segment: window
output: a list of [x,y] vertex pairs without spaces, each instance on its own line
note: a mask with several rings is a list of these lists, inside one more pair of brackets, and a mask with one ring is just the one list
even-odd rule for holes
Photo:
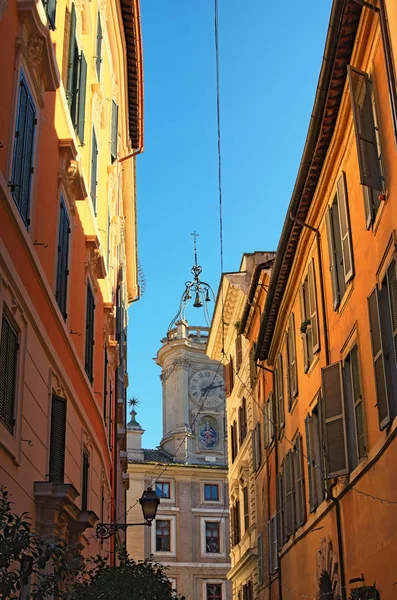
[[34,142],[37,123],[36,113],[36,109],[24,75],[21,73],[19,84],[16,122],[11,181],[10,189],[15,203],[26,226],[30,226],[30,208],[32,176],[34,171]]
[[85,349],[85,370],[89,380],[92,384],[93,380],[93,370],[94,348],[94,327],[95,307],[94,296],[90,285],[87,281],[86,317],[86,326]]
[[55,30],[56,7],[56,0],[43,0],[44,7],[46,12],[49,23],[49,29]]
[[276,491],[277,513],[277,520],[276,518],[277,526],[277,549],[279,550],[283,544],[284,536],[284,508],[283,477],[283,465],[280,472],[276,475]]
[[98,14],[97,28],[96,49],[96,69],[98,81],[100,81],[101,75],[102,52],[102,38],[103,40],[102,32],[102,28],[100,14],[99,12]]
[[98,160],[98,150],[96,134],[94,128],[92,131],[92,141],[91,164],[91,179],[90,194],[95,214],[97,213],[97,182]]
[[311,416],[308,415],[305,420],[307,454],[308,464],[309,486],[309,502],[310,512],[312,512],[320,505],[324,498],[325,490],[325,482],[324,459],[321,422],[320,413],[320,401],[317,406],[313,408]]
[[207,582],[206,587],[206,600],[222,600],[222,585],[220,584],[208,584]]
[[110,268],[111,248],[111,221],[110,212],[108,208],[107,217],[107,235],[106,239],[107,245],[107,260],[106,258],[107,269],[108,275],[110,272]]
[[368,298],[369,316],[372,346],[372,352],[376,387],[379,428],[382,430],[390,424],[396,414],[397,382],[397,370],[396,366],[397,348],[397,295],[396,262],[394,258],[388,267],[385,277],[381,283],[380,288],[376,287]]
[[113,163],[117,159],[118,139],[118,106],[113,99],[112,102],[112,115],[111,120],[112,118],[111,127],[111,162]]
[[253,600],[253,588],[251,580],[250,580],[245,584],[243,586],[243,600]]
[[231,426],[231,433],[230,437],[231,443],[231,454],[232,462],[234,462],[237,456],[238,451],[237,438],[237,425],[235,420]]
[[49,481],[59,483],[64,483],[64,477],[65,450],[66,430],[66,402],[63,398],[53,395],[52,400],[51,422],[50,441],[49,479]]
[[253,388],[256,380],[257,372],[257,367],[255,357],[256,347],[256,343],[254,342],[251,348],[249,357],[250,361],[250,382],[251,388]]
[[250,526],[249,507],[249,494],[248,487],[246,484],[243,488],[243,499],[244,521],[244,532],[248,531]]
[[247,411],[246,400],[247,399],[243,398],[242,403],[238,410],[239,424],[239,442],[240,446],[241,446],[247,434]]
[[363,407],[359,367],[358,348],[355,344],[343,362],[339,362],[322,369],[324,406],[325,438],[328,477],[334,477],[348,473],[355,468],[366,452]]
[[256,471],[261,463],[261,431],[260,424],[258,421],[252,434],[252,439],[253,461],[253,470]]
[[259,533],[257,538],[258,556],[257,567],[258,565],[258,582],[261,586],[264,582],[264,567],[263,542],[262,533]]
[[265,449],[269,447],[274,439],[274,430],[273,407],[273,392],[270,392],[269,397],[267,401],[264,405],[264,443]]
[[268,522],[268,533],[269,555],[269,571],[272,575],[278,568],[278,538],[277,517],[275,514]]
[[156,494],[158,498],[161,498],[170,499],[170,483],[168,482],[157,482],[156,485]]
[[285,423],[284,408],[284,401],[283,378],[283,370],[282,357],[280,353],[276,359],[276,363],[273,374],[274,385],[275,399],[276,403],[277,425],[278,429],[282,429]]
[[170,520],[156,520],[156,551],[163,552],[171,552],[170,535]]
[[89,470],[89,458],[88,454],[84,449],[82,457],[82,492],[81,494],[82,498],[81,503],[81,507],[82,511],[86,511],[88,504],[88,492]]
[[236,364],[236,371],[239,371],[242,361],[242,338],[241,334],[238,334],[235,340],[235,344]]
[[108,406],[107,408],[108,390],[108,351],[107,346],[105,346],[104,353],[104,380],[103,403],[103,416],[106,427],[107,421],[107,414]]
[[82,144],[84,143],[85,105],[86,99],[87,63],[83,53],[79,53],[76,35],[76,15],[75,6],[73,3],[70,18],[69,53],[66,90],[66,95],[69,107],[72,123],[77,133]]
[[294,316],[292,312],[289,319],[289,327],[286,336],[287,362],[287,370],[288,408],[290,411],[294,400],[298,393],[297,372],[296,352],[295,331]]
[[225,386],[225,392],[227,397],[231,395],[234,385],[234,377],[233,360],[231,356],[230,358],[230,362],[225,365],[224,364]]
[[372,83],[367,73],[358,70],[348,65],[348,73],[351,101],[356,139],[360,174],[360,182],[364,187],[364,197],[367,229],[369,228],[375,217],[380,204],[380,196],[385,188],[384,179],[382,171],[382,160],[378,127],[377,122]]
[[326,214],[326,219],[328,243],[330,262],[330,269],[332,285],[333,301],[334,310],[336,310],[345,292],[348,283],[354,275],[350,225],[347,198],[347,192],[345,175],[343,172],[336,184],[337,191],[334,199]]
[[306,512],[302,454],[302,438],[298,434],[294,448],[285,455],[277,485],[277,497],[279,518],[283,520],[280,523],[280,540],[286,541],[306,520]]
[[219,522],[214,522],[210,521],[205,523],[206,549],[206,553],[220,553],[220,526]]
[[232,548],[240,542],[240,505],[239,500],[235,500],[234,504],[231,507],[231,540]]
[[63,198],[61,198],[59,223],[58,240],[57,269],[56,282],[56,292],[55,297],[63,317],[66,321],[67,315],[66,309],[67,307],[67,283],[69,272],[68,266],[69,260],[69,250],[70,226],[70,222]]
[[307,275],[303,283],[300,287],[300,299],[301,317],[302,321],[300,329],[302,337],[304,356],[304,369],[305,373],[308,371],[313,360],[313,355],[319,351],[320,347],[317,306],[314,263],[313,259],[309,262]]
[[14,417],[15,407],[16,381],[18,353],[18,333],[4,313],[4,308],[3,311],[0,348],[0,420],[12,435],[13,433],[15,421]]
[[204,484],[204,497],[205,501],[219,501],[219,485],[217,484]]

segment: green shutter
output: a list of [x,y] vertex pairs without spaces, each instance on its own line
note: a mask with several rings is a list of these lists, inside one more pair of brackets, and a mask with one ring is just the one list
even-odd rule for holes
[[359,363],[358,348],[355,344],[350,353],[351,378],[352,382],[352,390],[354,414],[357,459],[359,460],[365,456],[366,450],[364,416],[364,409],[361,388]]
[[285,458],[283,474],[284,494],[284,525],[286,538],[288,538],[295,532],[295,504],[294,493],[295,495],[294,482],[293,457],[292,451],[290,451],[286,454]]
[[282,470],[276,477],[276,492],[277,514],[277,539],[278,543],[277,546],[277,550],[279,550],[283,544],[284,540],[284,504],[285,506],[284,497],[283,472],[284,466],[282,466]]
[[100,80],[101,71],[102,55],[102,30],[100,13],[98,13],[97,37],[96,42],[96,69],[98,80],[99,82]]
[[94,348],[94,321],[95,309],[94,296],[91,287],[88,282],[87,287],[86,310],[86,326],[85,349],[85,368],[88,378],[91,383],[93,382],[93,370]]
[[18,352],[18,333],[13,327],[8,319],[3,312],[0,347],[0,419],[8,430],[13,433],[15,421],[14,417],[15,407],[16,381]]
[[258,579],[259,585],[262,585],[264,581],[264,577],[263,550],[263,542],[262,533],[259,533],[258,536]]
[[343,172],[339,178],[336,185],[337,189],[340,232],[343,258],[343,267],[345,283],[348,283],[352,278],[354,274],[352,246],[351,239],[349,213],[347,198],[346,174]]
[[303,455],[302,452],[302,439],[301,435],[298,435],[295,446],[295,450],[293,455],[294,467],[295,497],[295,510],[297,527],[303,525],[306,520],[306,502],[304,480]]
[[69,253],[70,222],[63,198],[61,198],[59,223],[58,240],[57,268],[56,285],[56,300],[63,316],[66,320],[67,315],[66,311],[67,303],[67,283],[69,271],[68,269]]
[[118,138],[118,106],[113,99],[112,102],[112,108],[111,139],[111,160],[112,164],[117,158]]
[[52,400],[51,425],[50,442],[49,481],[60,483],[64,483],[65,451],[66,429],[66,402],[63,398],[53,395]]
[[50,29],[55,30],[56,10],[56,4],[57,4],[56,0],[44,0],[44,5],[45,7]]
[[326,451],[328,466],[328,473],[329,477],[336,477],[349,473],[346,430],[342,369],[341,361],[322,369],[322,375],[323,395],[325,415],[324,416],[326,435]]
[[[303,351],[304,371],[306,374],[310,366],[309,354],[308,349],[308,331],[301,333]],[[305,293],[304,286],[307,284],[301,284],[299,290],[300,307],[301,317],[301,322],[303,323],[309,318],[305,300]]]
[[84,142],[85,111],[86,97],[87,73],[87,62],[82,51],[80,58],[79,84],[78,87],[78,106],[77,129],[77,133],[80,140],[83,145]]
[[305,420],[306,441],[307,453],[308,464],[309,484],[309,506],[310,512],[314,511],[316,507],[316,503],[315,499],[316,495],[315,478],[315,468],[313,452],[312,425],[312,419],[308,414]]
[[86,512],[88,505],[88,491],[89,469],[89,457],[86,451],[83,451],[82,460],[82,490],[81,497],[82,497],[81,504],[81,510]]
[[314,264],[314,259],[312,259],[309,264],[308,269],[308,276],[307,278],[309,295],[308,293],[310,308],[309,306],[310,316],[311,332],[313,349],[313,353],[319,352],[320,346],[319,330],[317,305],[316,286]]
[[73,2],[70,17],[69,42],[68,64],[67,73],[66,95],[69,107],[70,111],[71,110],[76,90],[76,79],[77,75],[76,70],[77,64],[76,59],[76,55],[78,52],[76,40],[76,15],[75,6]]
[[97,210],[97,179],[98,157],[98,148],[96,135],[94,128],[92,131],[92,140],[91,163],[91,171],[90,175],[91,179],[90,192],[92,202],[95,214],[96,214]]

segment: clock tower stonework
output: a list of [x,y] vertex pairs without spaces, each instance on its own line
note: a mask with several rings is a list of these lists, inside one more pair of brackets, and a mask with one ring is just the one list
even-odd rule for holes
[[207,463],[227,465],[227,449],[225,437],[225,390],[222,364],[208,358],[205,353],[209,332],[209,327],[189,326],[186,320],[180,319],[161,341],[162,345],[155,360],[162,370],[160,377],[162,382],[163,396],[163,436],[159,447],[179,461],[192,464]]

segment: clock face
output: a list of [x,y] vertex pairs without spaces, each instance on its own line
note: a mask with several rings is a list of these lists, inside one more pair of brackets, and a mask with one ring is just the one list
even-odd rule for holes
[[203,370],[198,372],[190,379],[189,386],[189,390],[191,398],[197,404],[207,408],[214,408],[221,404],[225,399],[225,386],[223,377],[209,370]]

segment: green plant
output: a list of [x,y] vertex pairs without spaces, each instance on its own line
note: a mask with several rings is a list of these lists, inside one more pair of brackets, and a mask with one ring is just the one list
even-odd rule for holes
[[371,586],[364,586],[357,588],[353,588],[350,593],[349,600],[380,600],[380,596],[378,591],[375,585]]
[[234,323],[234,328],[235,326],[236,330],[239,330],[241,325],[241,321],[239,320]]

